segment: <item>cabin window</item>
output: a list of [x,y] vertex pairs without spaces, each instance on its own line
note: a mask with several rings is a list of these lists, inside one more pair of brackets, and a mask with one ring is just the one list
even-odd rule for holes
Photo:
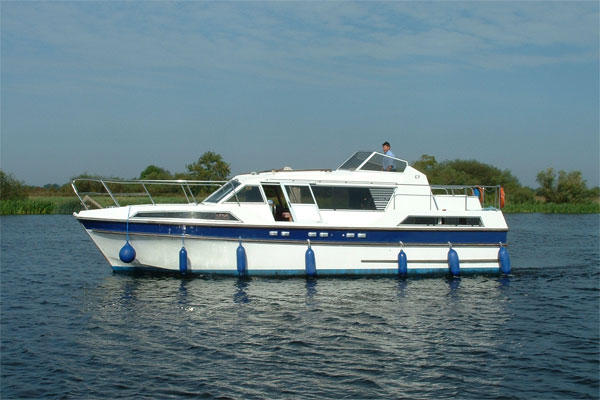
[[481,218],[477,217],[445,217],[441,219],[441,224],[444,225],[470,226],[481,226],[482,224]]
[[336,186],[328,186],[314,185],[312,189],[318,205],[320,209],[347,210],[377,210],[381,211],[385,209],[394,190],[393,188],[346,187]]
[[410,216],[406,218],[400,223],[403,225],[438,225],[439,218],[435,217],[424,217],[414,216]]
[[240,202],[249,203],[264,203],[263,197],[258,186],[249,185],[244,187],[237,192],[228,199],[227,202],[232,203]]
[[194,219],[215,220],[236,221],[240,221],[235,217],[227,212],[207,212],[185,211],[165,211],[161,212],[139,212],[135,214],[132,218],[162,218],[185,219]]
[[296,204],[314,204],[314,200],[309,187],[307,186],[286,186],[287,192],[291,203]]
[[217,203],[223,199],[240,185],[240,183],[237,179],[233,179],[225,184],[217,190],[204,200],[204,202]]
[[403,220],[399,225],[439,225],[462,226],[483,226],[482,222],[480,217],[446,217],[424,216],[409,216]]

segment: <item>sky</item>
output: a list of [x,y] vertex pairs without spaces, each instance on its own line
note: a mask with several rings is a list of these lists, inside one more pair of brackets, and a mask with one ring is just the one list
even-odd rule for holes
[[511,172],[522,184],[537,188],[536,175],[546,169],[581,171],[589,187],[599,185],[600,155],[599,6],[598,1],[488,1],[484,2],[348,1],[142,1],[0,1],[0,119],[0,168],[28,185],[63,184],[82,173],[134,179],[150,164],[181,173],[207,150],[220,154],[235,174],[278,168],[336,168],[356,150],[381,150],[381,143],[389,141],[396,156],[412,163],[425,153],[439,160],[474,159]]

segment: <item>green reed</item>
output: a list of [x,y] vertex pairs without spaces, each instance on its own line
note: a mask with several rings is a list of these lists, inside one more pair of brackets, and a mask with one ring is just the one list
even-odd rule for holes
[[513,213],[534,213],[557,214],[589,214],[600,213],[600,203],[596,202],[591,203],[562,203],[558,204],[552,203],[532,203],[510,204],[506,206],[503,210],[506,214]]
[[19,200],[0,200],[0,215],[15,215],[36,214],[40,215],[49,214],[71,214],[82,209],[82,206],[80,202],[77,198],[69,197],[50,196],[46,197],[31,197],[27,199]]
[[35,214],[52,214],[54,210],[55,206],[53,202],[44,200],[36,200],[26,199],[24,200],[0,200],[0,215],[12,215]]

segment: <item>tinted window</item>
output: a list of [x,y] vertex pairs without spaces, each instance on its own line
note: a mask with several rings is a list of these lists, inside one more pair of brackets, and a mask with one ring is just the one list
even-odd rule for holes
[[336,209],[369,210],[376,210],[375,202],[368,188],[343,187],[319,186],[315,186],[312,188],[318,205],[320,209]]
[[374,154],[365,165],[362,166],[361,170],[382,171],[389,165],[392,165],[395,171],[395,160],[390,157],[385,157],[379,154]]
[[355,153],[352,157],[344,162],[344,164],[339,167],[339,169],[346,170],[356,170],[371,154],[371,152],[366,152],[362,151],[364,152],[359,152]]
[[360,165],[366,160],[369,160],[359,170],[382,171],[388,166],[390,165],[394,168],[392,170],[396,172],[402,172],[406,169],[407,165],[405,161],[383,155],[379,153],[365,152],[357,152],[341,166],[338,168],[344,170],[357,170]]
[[285,186],[291,203],[302,204],[314,204],[314,202],[309,186]]
[[385,210],[390,199],[394,191],[394,188],[361,187],[347,187],[325,186],[312,186],[313,193],[320,209],[342,209],[363,210]]
[[481,224],[481,219],[478,217],[445,217],[443,218],[442,219],[442,225],[459,225],[476,226],[480,226]]
[[263,203],[264,201],[262,195],[258,186],[246,186],[241,189],[234,195],[229,198],[227,202],[254,202]]
[[203,201],[206,202],[217,203],[224,198],[236,188],[240,185],[240,182],[235,179],[228,182],[213,193],[207,198]]
[[400,224],[415,225],[443,225],[466,226],[482,226],[481,218],[477,217],[443,217],[417,216],[409,216]]
[[427,217],[409,216],[400,224],[419,225],[437,225],[438,223],[438,218],[436,217]]

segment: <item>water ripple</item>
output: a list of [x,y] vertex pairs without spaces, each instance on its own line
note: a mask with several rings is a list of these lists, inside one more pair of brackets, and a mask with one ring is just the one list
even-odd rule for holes
[[[599,303],[598,220],[591,216],[568,216],[510,215],[513,273],[509,278],[476,276],[454,279],[440,277],[401,280],[392,278],[278,279],[185,278],[112,274],[72,217],[2,217],[1,398],[220,398],[224,399],[303,398],[375,398],[554,399],[599,397]],[[18,251],[21,243],[34,243],[28,255]]]

